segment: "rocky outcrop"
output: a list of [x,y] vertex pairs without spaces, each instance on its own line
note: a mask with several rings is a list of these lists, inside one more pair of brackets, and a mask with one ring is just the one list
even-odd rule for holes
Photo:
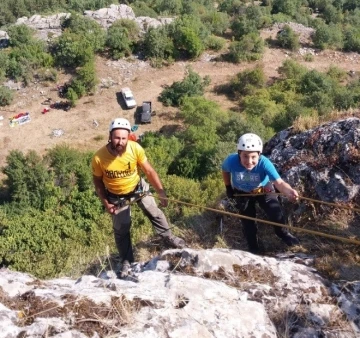
[[[95,20],[101,26],[105,29],[109,28],[115,20],[124,19],[134,20],[138,25],[142,33],[146,32],[149,28],[169,24],[174,19],[170,18],[162,18],[158,20],[150,17],[136,17],[134,12],[131,7],[123,4],[118,5],[112,5],[108,8],[104,8],[94,11],[89,11],[91,10],[84,11],[84,15]],[[37,37],[43,40],[47,40],[51,37],[56,37],[62,34],[61,25],[62,21],[70,16],[70,13],[59,13],[59,14],[48,16],[35,15],[29,18],[25,17],[19,18],[15,24],[24,24],[34,29]]]
[[70,17],[71,13],[59,13],[54,15],[44,17],[40,15],[34,15],[29,18],[25,17],[19,18],[16,22],[16,24],[24,24],[35,30],[36,34],[38,38],[46,41],[47,40],[52,37],[56,37],[61,35],[62,31],[61,26],[62,21]]
[[199,250],[186,249],[182,250],[168,250],[146,263],[132,265],[132,275],[126,280],[118,280],[113,271],[105,271],[98,277],[86,275],[76,280],[65,278],[42,281],[28,275],[2,268],[0,276],[0,318],[2,325],[0,337],[14,337],[18,336],[35,337],[45,336],[60,337],[169,337],[252,337],[256,338],[284,336],[291,337],[329,337],[354,338],[360,335],[358,319],[360,284],[354,282],[350,285],[331,285],[317,274],[310,265],[313,259],[302,256],[285,256],[274,258],[256,256],[246,252],[225,249]]
[[360,185],[360,119],[354,117],[324,124],[301,133],[295,133],[291,127],[279,133],[268,142],[264,149],[264,154],[272,160],[285,180],[295,187],[302,193],[327,202],[342,202],[347,203],[355,200],[358,196]]

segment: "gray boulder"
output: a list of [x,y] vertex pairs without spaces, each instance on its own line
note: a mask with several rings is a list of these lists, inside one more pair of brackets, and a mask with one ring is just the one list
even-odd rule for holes
[[324,124],[301,133],[294,133],[292,127],[279,133],[268,142],[264,149],[264,154],[273,161],[283,178],[301,192],[327,202],[342,202],[347,203],[353,201],[358,195],[360,184],[360,119],[353,117]]

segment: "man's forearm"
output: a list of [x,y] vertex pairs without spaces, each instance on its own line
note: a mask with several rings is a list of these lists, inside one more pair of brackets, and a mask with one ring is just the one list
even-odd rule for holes
[[163,187],[162,183],[157,173],[153,172],[147,176],[147,180],[148,179],[150,184],[151,184],[158,194],[164,193],[165,191]]
[[99,180],[94,178],[93,181],[95,186],[95,190],[99,198],[104,205],[107,200],[106,195],[105,187],[102,181]]

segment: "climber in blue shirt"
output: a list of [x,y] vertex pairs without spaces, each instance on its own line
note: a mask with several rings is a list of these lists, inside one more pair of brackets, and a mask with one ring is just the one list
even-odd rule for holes
[[[285,219],[277,195],[273,194],[275,190],[274,187],[290,200],[295,201],[299,198],[298,192],[282,179],[271,161],[261,154],[263,148],[263,144],[261,138],[255,134],[247,133],[240,137],[237,144],[237,153],[230,154],[224,161],[222,165],[222,175],[226,190],[227,197],[235,199],[237,208],[243,215],[254,218],[256,217],[256,204],[257,202],[267,215],[270,221],[285,225]],[[243,232],[248,244],[249,251],[253,253],[259,253],[259,248],[257,234],[257,227],[254,220],[242,219]],[[274,226],[275,233],[280,238],[289,246],[298,245],[299,241],[296,237],[289,233],[287,229],[279,226]],[[244,196],[235,196],[237,195],[246,195]]]

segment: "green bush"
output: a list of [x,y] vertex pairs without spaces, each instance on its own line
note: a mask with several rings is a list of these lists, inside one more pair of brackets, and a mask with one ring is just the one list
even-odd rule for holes
[[52,199],[53,197],[58,195],[57,189],[54,184],[53,176],[48,170],[41,158],[36,152],[30,151],[27,155],[15,150],[10,152],[7,158],[7,164],[2,171],[7,176],[5,183],[8,188],[9,199],[22,207],[26,207],[30,206],[43,211],[47,203],[47,199]]
[[289,49],[293,51],[297,51],[298,50],[300,46],[298,34],[297,34],[292,30],[290,26],[286,25],[285,25],[281,31],[277,33],[277,41],[279,45],[283,48]]
[[254,61],[259,60],[262,56],[264,49],[264,42],[262,38],[256,33],[251,33],[244,36],[238,41],[234,42],[230,45],[228,57],[231,62],[238,63],[242,61]]
[[272,4],[272,14],[280,13],[293,17],[297,14],[296,13],[300,11],[300,8],[303,2],[302,0],[274,0]]
[[13,97],[13,93],[9,88],[4,86],[0,86],[0,106],[4,106],[9,105],[12,103]]
[[125,27],[112,25],[108,30],[107,36],[106,45],[109,49],[109,53],[112,58],[116,60],[122,58],[122,57],[131,55],[132,51],[132,42],[129,38],[128,31]]
[[106,38],[106,34],[103,28],[96,21],[91,18],[73,13],[69,18],[64,21],[62,25],[63,29],[77,35],[90,47],[93,52],[99,52],[103,50],[105,44]]
[[14,25],[10,26],[7,30],[10,40],[10,46],[13,47],[20,47],[31,44],[31,43],[33,39],[34,30],[24,24],[20,24],[22,25]]
[[244,108],[243,112],[250,117],[256,117],[260,118],[264,125],[269,126],[273,126],[275,120],[280,113],[285,108],[281,104],[277,104],[275,101],[271,100],[270,94],[265,88],[254,93],[253,95],[245,97],[242,102]]
[[168,28],[170,33],[169,34],[173,42],[175,49],[177,53],[177,58],[195,58],[199,56],[205,48],[205,42],[207,38],[210,34],[210,32],[204,23],[202,23],[200,17],[196,15],[183,15],[175,20]]
[[228,15],[225,13],[216,11],[212,11],[208,13],[207,13],[203,16],[202,17],[202,22],[204,22],[210,32],[215,35],[221,35],[228,29],[230,25],[230,21]]
[[82,35],[74,33],[70,31],[64,31],[64,33],[55,41],[54,46],[54,52],[55,58],[57,65],[64,67],[68,67],[75,68],[81,66],[94,59],[94,52],[93,48],[89,42]]
[[143,16],[145,16],[153,18],[157,18],[158,15],[154,9],[149,6],[150,5],[145,2],[147,1],[135,1],[130,4],[130,5],[134,12],[136,17]]
[[207,85],[208,86],[210,82],[209,77],[202,78],[190,68],[187,68],[187,73],[183,81],[174,82],[171,86],[166,87],[161,93],[158,100],[167,106],[179,106],[184,98],[194,96],[200,96],[204,94],[204,91]]
[[288,59],[283,62],[283,64],[279,67],[278,71],[280,75],[284,78],[296,80],[299,80],[307,71],[306,67],[303,66],[291,59]]
[[174,53],[174,45],[172,40],[169,36],[168,30],[164,27],[160,27],[158,28],[150,28],[145,34],[143,41],[143,50],[145,58],[150,59],[161,60],[161,65],[163,60],[169,60],[173,59]]
[[314,55],[310,53],[306,53],[304,56],[304,61],[309,62],[315,61],[314,60]]
[[312,37],[313,42],[315,47],[321,49],[332,48],[341,49],[343,46],[343,40],[342,29],[340,25],[336,25],[332,24],[328,25],[322,24],[317,27],[315,32]]
[[258,31],[256,23],[257,22],[253,20],[249,20],[245,17],[241,16],[236,18],[232,21],[231,26],[232,33],[234,37],[236,40],[240,40],[242,37],[251,33],[257,33]]
[[219,51],[224,48],[225,44],[226,44],[226,40],[220,37],[214,36],[215,35],[211,35],[207,38],[206,42],[206,46],[207,48],[215,51]]
[[346,29],[344,33],[344,50],[347,51],[360,52],[360,29],[356,27],[350,27]]
[[250,95],[258,89],[264,87],[266,80],[263,68],[259,66],[252,69],[247,69],[242,72],[238,73],[230,82],[230,86],[232,93],[236,96]]

